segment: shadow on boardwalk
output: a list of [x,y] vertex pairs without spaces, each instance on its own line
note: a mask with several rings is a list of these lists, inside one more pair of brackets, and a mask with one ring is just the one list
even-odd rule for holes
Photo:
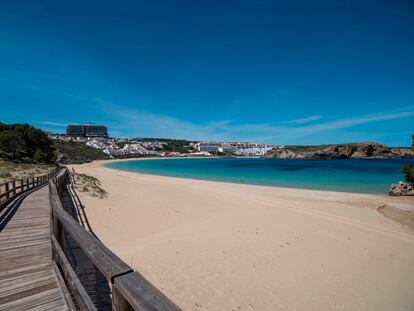
[[21,195],[20,195],[9,204],[3,207],[0,206],[0,232],[2,231],[13,217],[26,197],[30,195],[33,192],[45,186],[43,184],[42,186],[38,186],[32,189]]
[[[69,261],[84,287],[90,297],[98,310],[112,310],[111,291],[107,280],[103,274],[95,266],[84,253],[71,236],[66,233],[65,236],[65,252]],[[61,200],[64,209],[88,231],[94,234],[90,226],[84,213],[82,204],[70,184],[68,182],[63,190]],[[76,307],[79,308],[76,304],[76,300],[74,300]]]

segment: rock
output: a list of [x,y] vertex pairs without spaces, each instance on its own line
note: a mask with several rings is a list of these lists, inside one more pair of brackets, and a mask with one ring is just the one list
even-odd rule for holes
[[414,188],[409,184],[401,181],[397,184],[392,184],[389,191],[389,195],[392,196],[414,196]]
[[414,149],[406,148],[392,148],[392,152],[396,154],[398,156],[396,157],[405,158],[413,158],[414,156]]
[[363,152],[361,151],[358,151],[354,152],[351,156],[351,158],[362,158],[366,157],[366,154]]
[[303,155],[294,152],[288,149],[278,149],[273,153],[273,157],[284,159],[299,158],[303,157],[301,156]]

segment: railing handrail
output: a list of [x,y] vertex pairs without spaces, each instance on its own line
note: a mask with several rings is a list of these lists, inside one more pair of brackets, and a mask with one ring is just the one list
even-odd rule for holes
[[[11,201],[16,197],[29,190],[35,187],[46,184],[56,173],[59,169],[59,167],[56,167],[48,173],[43,175],[35,176],[7,181],[0,184],[0,209]],[[2,203],[2,200],[4,197],[6,198]],[[3,187],[6,190],[2,191]]]
[[118,275],[133,271],[133,269],[125,263],[111,251],[100,241],[87,231],[68,213],[64,210],[58,195],[56,187],[54,187],[50,182],[51,203],[53,216],[59,219],[66,232],[68,232],[89,258],[98,268],[104,274],[106,278],[111,280]]
[[29,179],[45,177],[46,176],[52,175],[52,173],[53,173],[60,169],[61,167],[58,166],[58,167],[53,168],[49,173],[41,175],[34,176],[30,176],[26,178],[23,178],[15,179],[0,183],[0,187],[5,185],[6,184],[19,181],[24,181]]
[[[163,294],[141,275],[136,272],[92,234],[84,229],[69,213],[64,210],[60,199],[60,195],[68,173],[67,168],[61,170],[57,176],[49,182],[49,197],[52,210],[52,218],[54,239],[63,249],[64,241],[64,232],[67,232],[75,241],[91,261],[101,272],[106,277],[112,288],[113,310],[148,310],[169,310],[176,311],[181,310],[172,301]],[[89,301],[83,296],[74,294],[78,302]],[[73,268],[65,266],[60,269],[72,271]],[[66,261],[61,259],[55,261],[60,264],[62,264]],[[80,282],[70,282],[73,287],[73,283],[82,286]],[[53,256],[63,256],[60,253]],[[85,307],[86,311],[93,309]]]

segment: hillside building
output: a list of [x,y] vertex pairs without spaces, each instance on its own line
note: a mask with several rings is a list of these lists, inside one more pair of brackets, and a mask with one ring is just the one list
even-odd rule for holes
[[95,125],[88,124],[84,125],[68,125],[67,128],[67,136],[88,137],[108,137],[107,129],[106,126],[100,125]]

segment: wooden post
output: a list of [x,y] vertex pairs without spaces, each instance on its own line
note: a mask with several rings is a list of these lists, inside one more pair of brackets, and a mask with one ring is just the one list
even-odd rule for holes
[[9,182],[5,183],[5,188],[6,196],[6,200],[9,199],[10,196],[8,190],[9,192],[9,183],[7,183]]
[[112,285],[112,310],[115,311],[127,311],[134,310],[127,301],[122,295],[116,287],[115,285]]
[[64,228],[62,224],[57,218],[52,215],[53,221],[53,233],[56,239],[63,250],[65,249],[64,232]]
[[27,178],[26,183],[26,190],[30,189],[29,188],[29,178]]
[[16,194],[16,182],[14,179],[12,182],[13,192],[13,196],[17,195]]

